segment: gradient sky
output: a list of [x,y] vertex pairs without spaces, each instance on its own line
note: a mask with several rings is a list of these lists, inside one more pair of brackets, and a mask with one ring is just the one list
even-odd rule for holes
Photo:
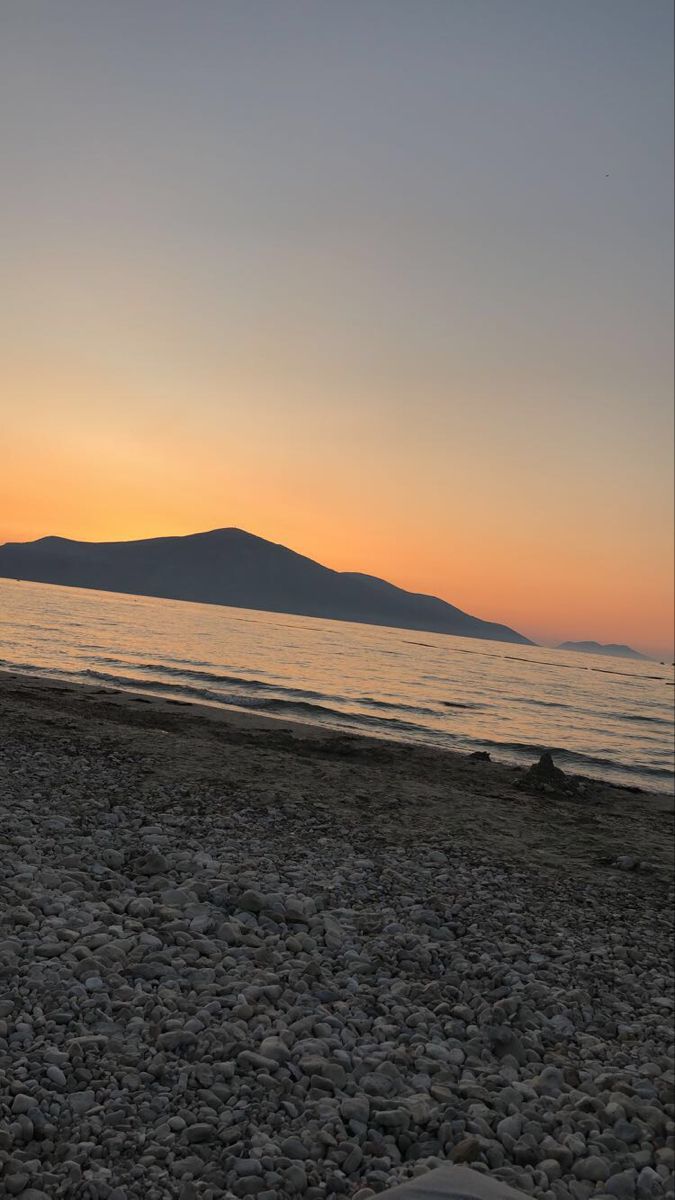
[[3,184],[0,194],[4,286],[0,300],[0,540],[29,540],[49,533],[94,540],[123,539],[238,525],[343,569],[364,569],[416,590],[431,591],[485,618],[501,620],[540,640],[587,637],[670,653],[673,633],[672,356],[672,0],[106,0],[4,0],[0,15],[0,108]]

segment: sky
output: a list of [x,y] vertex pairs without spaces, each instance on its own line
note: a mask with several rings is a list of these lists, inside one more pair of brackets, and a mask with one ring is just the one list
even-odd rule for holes
[[661,656],[673,651],[672,2],[664,0],[251,0],[7,0],[0,10],[0,222],[4,287],[0,299],[0,542],[55,534],[89,540],[131,539],[235,525],[292,547],[338,569],[365,570],[416,591],[432,592],[481,617],[505,622],[539,641],[585,638],[625,642]]

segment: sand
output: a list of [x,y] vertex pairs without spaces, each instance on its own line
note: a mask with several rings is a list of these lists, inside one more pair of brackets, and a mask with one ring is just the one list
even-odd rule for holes
[[[67,736],[90,751],[104,745],[129,756],[142,756],[148,792],[154,780],[182,781],[190,791],[200,784],[216,785],[236,802],[276,809],[281,819],[286,807],[316,816],[367,845],[398,843],[404,851],[407,837],[436,837],[455,847],[485,852],[496,862],[585,874],[616,871],[613,860],[630,855],[649,867],[632,875],[632,886],[661,888],[673,864],[673,797],[586,779],[577,792],[523,787],[524,769],[495,761],[478,761],[465,754],[328,731],[321,727],[110,689],[0,672],[0,732],[17,730],[45,748]],[[195,796],[185,802],[198,809],[201,801]]]

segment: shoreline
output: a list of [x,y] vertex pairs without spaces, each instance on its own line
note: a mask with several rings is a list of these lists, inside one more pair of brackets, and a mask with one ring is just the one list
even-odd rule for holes
[[[59,688],[84,691],[94,699],[100,696],[123,705],[128,697],[133,704],[150,704],[156,712],[163,706],[191,711],[191,715],[214,720],[221,719],[232,725],[272,731],[282,728],[293,732],[299,737],[338,737],[407,748],[412,752],[428,752],[444,754],[461,760],[488,751],[495,763],[520,772],[533,764],[541,753],[549,750],[570,779],[577,779],[593,787],[613,788],[630,793],[670,797],[675,795],[675,777],[666,769],[652,772],[655,778],[650,787],[647,777],[633,766],[607,760],[608,776],[602,775],[601,758],[596,761],[597,770],[587,774],[575,763],[576,752],[544,743],[532,745],[529,751],[525,743],[500,743],[488,737],[466,743],[460,748],[429,738],[405,738],[392,731],[371,730],[367,726],[359,727],[358,717],[352,725],[348,713],[343,723],[273,712],[262,712],[252,706],[242,706],[200,696],[188,698],[192,688],[181,689],[180,685],[162,687],[138,682],[137,686],[130,686],[129,682],[117,685],[115,679],[70,679],[49,668],[26,670],[22,663],[16,670],[11,667],[0,667],[0,686],[4,677],[13,678],[27,685],[43,683],[46,690]],[[627,781],[625,776],[637,775],[641,782]],[[175,690],[179,695],[165,694]]]
[[[96,740],[103,731],[146,757],[149,771],[162,775],[170,762],[175,774],[196,783],[203,772],[231,774],[248,791],[252,776],[260,775],[260,785],[274,787],[276,775],[286,776],[290,764],[302,777],[308,795],[318,770],[323,772],[321,805],[331,803],[325,772],[342,796],[342,810],[352,824],[370,823],[376,809],[385,830],[389,822],[380,798],[396,779],[401,787],[390,815],[406,813],[424,830],[443,824],[458,845],[479,848],[505,862],[522,860],[533,854],[538,866],[564,866],[568,870],[610,870],[612,858],[631,856],[651,867],[640,878],[659,877],[673,865],[672,845],[663,830],[674,829],[675,797],[666,792],[642,790],[586,776],[566,775],[571,787],[579,780],[578,792],[528,786],[525,767],[497,760],[483,761],[460,751],[335,730],[320,725],[199,702],[193,702],[2,669],[0,673],[0,722],[19,722],[24,732],[51,739],[62,722],[72,735]],[[359,800],[365,786],[372,786],[375,798],[370,806]]]

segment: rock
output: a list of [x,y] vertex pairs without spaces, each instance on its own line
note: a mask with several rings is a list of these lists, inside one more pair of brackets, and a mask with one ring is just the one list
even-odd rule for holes
[[618,1119],[614,1125],[614,1133],[617,1138],[629,1145],[633,1145],[641,1140],[641,1134],[640,1127],[636,1124],[628,1120]]
[[265,1189],[265,1181],[260,1175],[256,1174],[237,1179],[232,1186],[232,1190],[236,1196],[242,1197],[261,1194]]
[[360,1079],[360,1085],[364,1092],[371,1096],[375,1097],[390,1096],[396,1091],[396,1082],[390,1077],[380,1072],[368,1072]]
[[560,1162],[556,1159],[542,1159],[538,1165],[538,1169],[544,1172],[550,1181],[556,1180],[560,1178],[562,1171]]
[[342,1099],[340,1105],[340,1111],[342,1116],[345,1121],[355,1120],[364,1124],[368,1122],[370,1113],[370,1103],[367,1097],[363,1096],[355,1096]]
[[555,766],[550,750],[541,754],[539,761],[528,769],[525,778],[526,782],[537,787],[545,785],[555,788],[564,787],[568,779],[562,770]]
[[262,1174],[262,1166],[259,1160],[250,1158],[244,1159],[235,1159],[233,1166],[237,1174],[241,1176],[245,1176],[258,1175]]
[[61,1068],[55,1065],[50,1065],[47,1069],[46,1076],[55,1087],[60,1090],[64,1089],[67,1085],[67,1080],[65,1075]]
[[264,1058],[271,1059],[279,1063],[287,1061],[290,1057],[290,1050],[284,1041],[280,1037],[272,1036],[264,1039],[260,1045],[260,1053]]
[[287,1187],[291,1193],[305,1193],[307,1186],[307,1178],[305,1170],[298,1165],[294,1165],[284,1170],[284,1176]]
[[650,1166],[646,1165],[640,1171],[638,1175],[636,1187],[637,1193],[639,1200],[656,1200],[664,1194],[664,1182],[660,1175]]
[[372,1118],[374,1123],[383,1127],[398,1130],[403,1129],[407,1129],[410,1123],[410,1114],[405,1108],[396,1108],[380,1111],[374,1111]]
[[68,1099],[72,1112],[77,1115],[83,1115],[96,1104],[94,1091],[89,1090],[71,1093]]
[[614,1174],[607,1180],[604,1191],[618,1200],[634,1200],[636,1192],[636,1186],[637,1174],[634,1169],[628,1169]]
[[464,1138],[453,1146],[450,1155],[452,1162],[457,1163],[470,1163],[476,1161],[481,1156],[481,1146],[477,1138],[470,1136]]
[[307,1149],[302,1141],[297,1137],[288,1137],[281,1144],[281,1151],[287,1157],[292,1159],[305,1160],[308,1156]]
[[28,1175],[24,1173],[12,1173],[5,1176],[3,1181],[3,1185],[6,1190],[6,1194],[13,1196],[24,1194],[30,1180]]
[[517,1114],[502,1119],[497,1125],[496,1130],[497,1136],[507,1149],[512,1146],[520,1135],[522,1130],[522,1117]]
[[244,912],[249,912],[255,914],[260,913],[265,906],[265,898],[261,893],[250,888],[242,894],[238,900],[238,906]]
[[186,1135],[188,1143],[201,1143],[211,1140],[215,1135],[215,1129],[209,1124],[201,1122],[196,1122],[187,1128]]
[[[437,1110],[438,1106],[432,1097],[427,1093],[419,1093],[404,1098],[402,1102],[410,1114],[412,1120],[415,1125],[421,1125],[426,1124]],[[362,1119],[367,1121],[368,1117],[368,1110]]]
[[[363,1161],[363,1151],[359,1145],[352,1145],[349,1149],[347,1156],[343,1161],[342,1166],[345,1175],[351,1175],[358,1169]],[[343,1145],[343,1150],[349,1144]]]
[[575,1175],[578,1179],[591,1181],[595,1183],[600,1182],[604,1182],[608,1178],[610,1171],[607,1160],[599,1156],[592,1155],[584,1159],[579,1160],[574,1166],[573,1170]]
[[168,866],[168,860],[159,852],[155,850],[147,854],[136,866],[136,872],[141,875],[153,876],[166,873]]

